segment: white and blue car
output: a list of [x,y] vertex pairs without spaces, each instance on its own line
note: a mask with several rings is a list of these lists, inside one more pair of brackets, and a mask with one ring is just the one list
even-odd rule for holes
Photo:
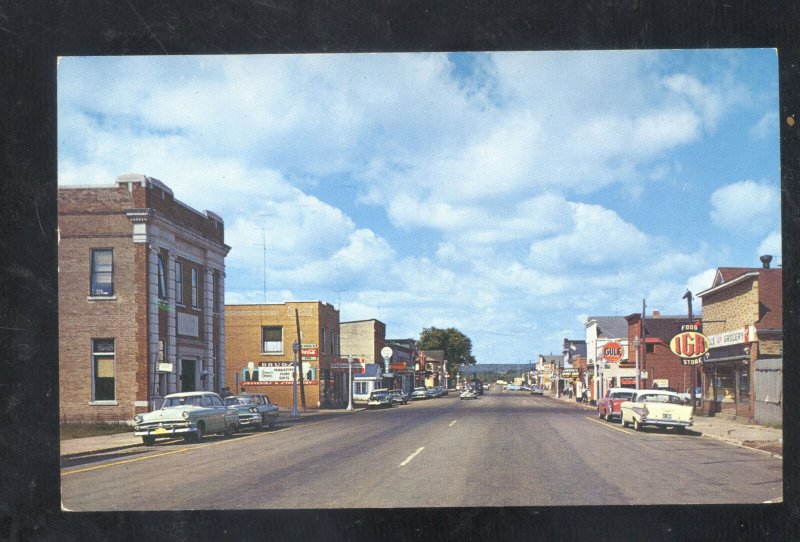
[[188,442],[199,442],[204,435],[216,433],[231,436],[238,427],[238,415],[236,410],[227,408],[218,393],[204,391],[169,394],[164,399],[160,409],[143,414],[137,414],[134,419],[136,436],[141,436],[145,446],[152,446],[158,438],[167,438],[182,437]]

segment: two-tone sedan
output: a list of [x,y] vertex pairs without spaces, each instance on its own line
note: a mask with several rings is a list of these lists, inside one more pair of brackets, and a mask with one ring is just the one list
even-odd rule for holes
[[141,436],[144,444],[149,447],[159,438],[183,437],[187,442],[199,442],[204,435],[216,433],[231,436],[238,426],[238,416],[236,411],[228,409],[218,394],[205,391],[173,393],[164,397],[160,409],[134,416],[135,436]]
[[620,405],[622,426],[625,427],[631,423],[636,431],[647,425],[662,427],[662,428],[671,427],[682,433],[685,429],[693,424],[692,406],[684,405],[681,398],[677,393],[658,389],[649,390],[638,390],[634,392],[630,400],[624,402]]
[[278,420],[279,412],[279,407],[275,404],[271,403],[269,399],[266,395],[257,393],[242,393],[237,395],[229,396],[224,399],[225,405],[238,413],[238,424],[240,428],[245,428],[249,427],[256,428],[273,427]]
[[392,400],[389,394],[388,390],[375,390],[370,393],[367,404],[367,409],[382,408],[390,408],[393,404]]
[[411,400],[420,400],[429,398],[426,387],[417,387],[412,390],[410,397]]

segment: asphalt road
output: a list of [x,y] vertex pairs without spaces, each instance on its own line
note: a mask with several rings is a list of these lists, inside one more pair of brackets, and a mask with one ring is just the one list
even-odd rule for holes
[[646,428],[640,433],[598,419],[591,411],[527,393],[493,390],[476,400],[459,400],[457,395],[376,411],[359,411],[255,433],[244,432],[229,439],[208,436],[201,445],[172,441],[68,461],[62,467],[62,506],[74,511],[131,510],[340,508],[456,507],[738,503],[759,503],[782,498],[782,461],[769,455],[701,437],[690,431],[683,435]]

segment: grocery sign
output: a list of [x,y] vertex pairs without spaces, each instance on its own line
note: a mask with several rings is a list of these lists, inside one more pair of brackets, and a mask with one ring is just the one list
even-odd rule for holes
[[606,361],[612,363],[617,363],[622,359],[623,355],[623,348],[621,344],[617,342],[611,341],[613,342],[607,342],[603,347],[603,356]]

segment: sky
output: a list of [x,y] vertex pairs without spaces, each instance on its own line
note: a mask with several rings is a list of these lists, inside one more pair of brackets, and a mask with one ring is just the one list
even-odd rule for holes
[[172,189],[177,199],[198,210],[210,210],[224,218],[227,245],[225,296],[227,304],[320,300],[339,308],[341,322],[376,318],[386,324],[388,338],[418,338],[424,327],[455,327],[470,338],[478,363],[529,363],[540,354],[560,353],[564,338],[584,339],[587,316],[625,316],[645,309],[668,315],[686,314],[685,290],[697,293],[710,287],[717,267],[760,267],[759,255],[773,254],[773,266],[781,264],[780,181],[777,53],[770,49],[705,50],[100,57],[62,57],[58,66],[58,185],[111,185],[120,174],[137,173],[157,178]]

